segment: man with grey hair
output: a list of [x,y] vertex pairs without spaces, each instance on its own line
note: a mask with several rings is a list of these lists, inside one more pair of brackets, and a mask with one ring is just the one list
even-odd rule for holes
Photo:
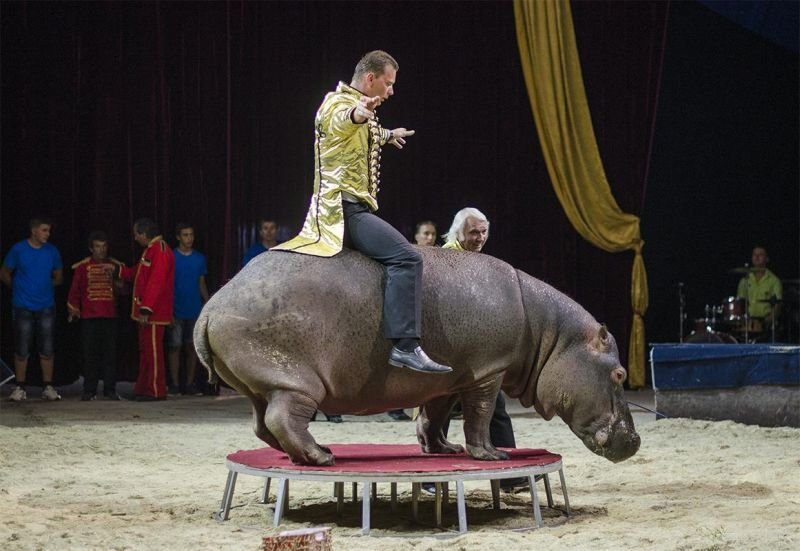
[[489,222],[485,215],[479,210],[471,207],[466,207],[457,212],[449,231],[445,236],[446,243],[443,248],[476,252],[480,252],[488,238],[489,226]]
[[[488,238],[489,228],[489,221],[481,211],[475,208],[467,207],[458,211],[446,236],[446,242],[443,248],[480,253]],[[491,442],[495,447],[516,448],[514,433],[510,417],[507,412],[503,393],[499,392],[497,396],[494,410],[490,423],[490,436]],[[522,478],[504,479],[500,481],[500,487],[505,491],[512,492],[527,485],[526,479]],[[449,424],[449,419],[442,428],[446,437]]]
[[271,249],[328,257],[340,253],[345,243],[382,264],[386,272],[383,317],[385,336],[394,343],[387,361],[390,365],[427,373],[447,373],[453,369],[431,360],[423,350],[420,343],[421,333],[422,256],[397,230],[374,214],[378,210],[377,195],[380,184],[380,155],[382,146],[390,144],[401,150],[414,131],[401,127],[389,130],[379,125],[375,110],[393,95],[399,65],[392,56],[380,49],[365,54],[358,63],[350,85],[340,82],[335,91],[328,93],[317,112],[315,120],[315,172],[314,191],[303,227],[298,236]]

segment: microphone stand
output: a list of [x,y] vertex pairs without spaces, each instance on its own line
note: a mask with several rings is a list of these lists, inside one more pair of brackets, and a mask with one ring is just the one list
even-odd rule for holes
[[683,282],[678,282],[679,308],[679,342],[683,343],[684,328],[685,312],[685,295],[683,291]]

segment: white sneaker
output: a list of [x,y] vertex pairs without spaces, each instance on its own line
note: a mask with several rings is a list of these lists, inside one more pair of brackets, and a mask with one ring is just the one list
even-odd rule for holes
[[52,401],[61,400],[61,397],[53,387],[52,385],[47,385],[44,389],[42,393],[42,399]]
[[12,391],[8,399],[12,401],[17,401],[17,402],[26,400],[27,396],[26,391],[22,387],[18,386]]

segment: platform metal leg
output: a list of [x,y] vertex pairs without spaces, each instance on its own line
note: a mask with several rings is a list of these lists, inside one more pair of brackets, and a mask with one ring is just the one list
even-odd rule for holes
[[546,493],[547,501],[549,508],[553,508],[554,504],[553,499],[551,487],[548,474],[544,474],[543,476]]
[[459,528],[459,533],[463,534],[467,532],[467,521],[465,501],[464,485],[462,480],[456,480],[457,498],[457,504]]
[[494,510],[499,511],[500,509],[500,496],[499,498],[500,490],[500,485],[499,480],[490,480],[493,506]]
[[571,516],[571,511],[569,503],[566,484],[564,475],[563,470],[563,466],[562,469],[559,469],[559,474],[562,490],[563,495],[565,503],[566,511],[568,517]]
[[269,491],[270,489],[271,479],[270,477],[266,477],[264,486],[263,491],[261,497],[261,503],[264,504],[268,503]]
[[362,535],[368,535],[370,531],[370,516],[371,494],[372,486],[370,482],[364,482],[362,492]]
[[352,484],[352,501],[357,504],[358,499],[357,494],[358,496],[358,485],[355,481]]
[[531,493],[532,505],[536,523],[537,528],[541,528],[543,524],[539,501],[537,488],[535,484],[535,476],[530,475],[529,477],[529,485]]
[[443,482],[442,485],[443,495],[442,499],[443,507],[448,507],[449,499],[449,483],[447,482]]
[[372,488],[371,499],[372,501],[376,501],[377,499],[377,483],[372,483]]
[[218,522],[222,522],[228,520],[234,491],[238,473],[229,469],[222,500],[219,511],[216,513],[215,518]]
[[288,501],[288,492],[289,490],[288,479],[282,478],[277,480],[277,484],[278,486],[276,499],[273,526],[279,526]]
[[442,527],[442,482],[435,482],[435,520],[437,529]]
[[420,483],[415,481],[412,485],[412,519],[417,523],[419,519],[419,507]]
[[392,482],[390,486],[391,490],[390,491],[390,507],[392,512],[395,512],[397,509],[397,482]]
[[338,515],[342,515],[343,511],[344,495],[344,482],[334,482],[334,494],[337,500],[336,510]]

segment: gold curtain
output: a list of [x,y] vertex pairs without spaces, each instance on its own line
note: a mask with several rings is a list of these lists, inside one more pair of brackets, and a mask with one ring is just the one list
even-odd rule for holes
[[648,291],[646,273],[641,252],[644,243],[641,239],[638,217],[622,212],[612,194],[604,170],[595,138],[584,87],[572,20],[569,0],[514,0],[516,31],[525,81],[548,172],[557,196],[569,220],[580,235],[594,245],[608,252],[634,250],[631,290],[633,317],[628,359],[629,384],[632,389],[645,385],[645,341],[643,317],[648,306]]

